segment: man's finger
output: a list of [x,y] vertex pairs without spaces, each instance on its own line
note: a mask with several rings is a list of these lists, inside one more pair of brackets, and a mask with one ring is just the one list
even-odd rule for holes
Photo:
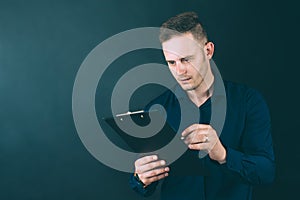
[[145,172],[145,173],[139,175],[139,178],[142,179],[148,179],[152,177],[157,176],[164,173],[169,172],[169,168],[168,167],[165,167],[161,168]]
[[196,129],[208,129],[209,125],[203,124],[194,124],[190,126],[183,131],[181,135],[183,136],[181,137],[185,137],[191,133]]
[[205,131],[200,131],[202,130],[198,131],[196,132],[198,133],[194,133],[187,136],[184,141],[186,144],[190,144],[201,143],[207,142],[208,140],[207,132]]
[[160,161],[151,162],[141,166],[137,169],[137,173],[142,173],[152,170],[156,168],[162,167],[166,165],[166,161],[162,160],[158,160]]
[[181,137],[185,137],[195,130],[197,128],[198,124],[194,124],[188,127],[183,131],[181,135],[183,136]]
[[149,155],[151,156],[146,156],[139,159],[135,161],[135,166],[139,166],[144,165],[148,163],[152,162],[158,159],[157,155]]
[[194,150],[207,150],[208,152],[210,145],[207,143],[196,143],[194,144],[189,144],[188,147],[189,149]]
[[164,173],[158,176],[155,176],[145,180],[146,181],[142,181],[145,182],[143,183],[147,185],[154,182],[164,178],[168,176],[170,174],[166,173]]

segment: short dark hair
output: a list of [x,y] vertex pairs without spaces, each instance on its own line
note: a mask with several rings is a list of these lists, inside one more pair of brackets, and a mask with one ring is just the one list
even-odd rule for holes
[[193,36],[193,37],[199,41],[204,41],[205,44],[208,41],[207,34],[203,27],[199,21],[198,16],[195,12],[186,12],[175,16],[163,23],[160,29],[160,34],[159,38],[161,43],[162,43],[170,39],[174,36],[176,36],[190,32]]

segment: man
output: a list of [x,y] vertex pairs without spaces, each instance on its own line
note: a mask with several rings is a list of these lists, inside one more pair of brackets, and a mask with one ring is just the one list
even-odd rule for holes
[[[186,12],[178,15],[168,20],[162,25],[160,37],[164,55],[172,74],[185,94],[182,98],[187,99],[198,108],[201,116],[199,123],[190,124],[181,134],[183,142],[187,145],[189,152],[207,151],[208,155],[201,159],[210,172],[208,176],[177,176],[172,173],[172,168],[166,165],[166,161],[161,159],[156,155],[150,155],[137,159],[135,163],[135,173],[131,176],[130,183],[133,189],[144,196],[149,196],[154,192],[159,181],[162,181],[161,192],[161,199],[251,199],[253,185],[273,182],[275,168],[271,134],[270,129],[270,119],[268,109],[261,95],[256,91],[246,86],[224,81],[227,103],[226,118],[221,136],[210,123],[211,117],[211,99],[214,94],[215,76],[210,63],[214,53],[214,44],[208,41],[207,35],[194,12]],[[179,105],[173,103],[176,96],[169,91],[156,99],[153,103],[163,104],[169,116],[175,116]],[[191,166],[186,165],[187,172]],[[177,119],[169,120],[174,123]]]

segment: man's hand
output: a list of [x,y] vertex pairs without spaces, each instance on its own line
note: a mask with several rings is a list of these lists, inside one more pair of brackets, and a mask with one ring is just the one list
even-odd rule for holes
[[194,124],[186,128],[182,133],[182,138],[186,144],[187,144],[189,149],[196,150],[203,150],[207,151],[211,159],[218,161],[220,163],[224,163],[226,160],[226,151],[224,147],[220,141],[218,136],[216,132],[210,125],[200,124]]
[[155,155],[150,155],[152,156],[147,156],[140,158],[139,159],[135,161],[135,172],[139,177],[139,178],[144,184],[146,186],[150,185],[153,182],[157,181],[166,177],[167,175],[168,177],[169,167],[164,166],[166,165],[166,162],[163,160],[158,160],[158,157]]

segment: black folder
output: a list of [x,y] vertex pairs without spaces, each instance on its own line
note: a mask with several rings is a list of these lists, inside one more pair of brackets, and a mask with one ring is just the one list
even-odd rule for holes
[[[141,111],[130,112],[119,114],[115,116],[103,118],[103,119],[119,136],[128,146],[132,152],[139,153],[142,155],[147,155],[147,153],[155,151],[161,148],[169,143],[173,139],[177,132],[167,121],[165,116],[163,116],[162,112],[158,110],[151,111],[147,111],[139,110]],[[169,165],[170,169],[170,175],[209,175],[208,170],[205,166],[205,158],[200,159],[198,156],[198,151],[186,149],[188,150],[182,155],[176,161]],[[166,122],[163,127],[159,132],[154,135],[150,137],[135,137],[125,132],[124,129],[120,128],[116,122],[117,120],[121,125],[121,127],[130,128],[125,126],[130,125],[129,121],[131,120],[137,125],[142,127],[146,126],[150,123],[153,118]],[[168,166],[168,158],[164,158],[167,162]],[[135,134],[144,134],[142,132]]]

